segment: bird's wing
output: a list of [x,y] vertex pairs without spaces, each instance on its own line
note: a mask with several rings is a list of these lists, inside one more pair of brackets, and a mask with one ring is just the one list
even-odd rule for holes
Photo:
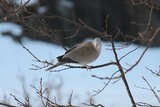
[[68,57],[64,57],[65,55],[69,53],[75,49],[80,45],[83,43],[79,43],[81,44],[78,44],[72,47],[72,48],[65,52],[65,54],[57,57],[58,61],[61,62],[73,63],[77,63],[79,62],[75,61]]
[[78,47],[79,43],[78,45],[76,45],[70,49],[65,52],[66,53],[62,55],[57,57],[58,60],[63,58],[63,56],[71,51],[77,47]]
[[82,64],[86,64],[91,62],[95,60],[98,56],[99,54],[98,55],[97,51],[94,46],[92,42],[85,42],[79,45],[77,46],[79,47],[77,47],[63,56],[63,58],[68,58]]

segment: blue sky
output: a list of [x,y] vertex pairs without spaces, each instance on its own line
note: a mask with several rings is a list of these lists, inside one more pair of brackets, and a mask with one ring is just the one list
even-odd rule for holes
[[[93,90],[97,90],[102,88],[104,80],[103,81],[95,78],[91,77],[91,75],[95,75],[103,77],[112,75],[117,69],[115,66],[112,66],[95,69],[88,71],[84,69],[70,69],[60,72],[46,72],[44,69],[36,71],[30,70],[33,66],[30,64],[42,65],[33,61],[34,59],[26,50],[22,48],[22,46],[14,42],[11,38],[0,35],[0,48],[1,52],[0,63],[1,68],[0,75],[0,96],[7,95],[9,99],[13,101],[13,104],[17,103],[13,99],[9,94],[12,93],[18,96],[22,96],[21,83],[19,79],[22,75],[25,79],[26,84],[26,89],[35,96],[35,90],[29,86],[32,85],[38,86],[40,78],[44,78],[43,79],[44,84],[49,83],[53,85],[58,84],[60,78],[62,78],[63,84],[61,91],[61,95],[60,96],[64,97],[62,102],[67,102],[69,96],[73,89],[73,96],[74,100],[73,103],[78,104],[81,102],[86,102],[89,96],[94,94]],[[145,102],[153,104],[158,105],[158,102],[150,91],[140,89],[135,87],[135,85],[144,87],[148,87],[146,83],[142,78],[143,75],[149,82],[152,86],[156,86],[156,89],[160,89],[159,82],[159,78],[152,75],[149,71],[144,68],[147,67],[153,70],[158,70],[159,68],[160,48],[150,48],[146,53],[137,67],[136,67],[130,72],[126,76],[131,89],[131,91],[137,103],[138,102]],[[131,106],[130,101],[124,86],[122,79],[114,84],[113,85],[113,81],[107,86],[103,92],[98,95],[94,97],[95,101],[109,107],[127,107]],[[46,60],[50,61],[54,59],[56,63],[56,57],[63,54],[66,51],[60,47],[53,44],[44,43],[42,42],[34,41],[24,38],[23,43],[33,54],[37,57],[42,60]],[[103,41],[101,56],[95,61],[89,65],[97,65],[109,62],[114,59],[113,53],[111,50],[107,50],[109,43]],[[122,60],[121,64],[127,67],[126,63],[131,65],[135,63],[140,55],[143,51],[145,47],[142,47],[137,50]],[[21,27],[9,23],[5,24],[1,23],[0,26],[1,29],[0,32],[10,29],[13,33],[17,34],[21,32]],[[122,56],[129,51],[137,47],[138,46],[133,44],[127,48],[117,51],[119,57]],[[55,89],[53,89],[53,96],[57,95]],[[65,68],[63,66],[56,68],[57,69]],[[118,46],[121,44],[117,43],[115,44]]]

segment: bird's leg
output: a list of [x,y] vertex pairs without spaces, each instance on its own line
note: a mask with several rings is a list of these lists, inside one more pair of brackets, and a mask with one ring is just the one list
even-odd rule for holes
[[86,64],[87,65],[82,65],[87,68],[87,72],[89,69],[91,72],[91,66],[90,66]]

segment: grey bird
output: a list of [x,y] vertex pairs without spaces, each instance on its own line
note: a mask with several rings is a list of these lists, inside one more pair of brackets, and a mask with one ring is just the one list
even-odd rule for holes
[[77,45],[73,47],[69,50],[64,53],[66,54],[57,57],[58,61],[56,64],[52,65],[48,68],[45,70],[48,71],[58,66],[68,63],[75,63],[79,64],[83,66],[90,67],[86,64],[88,64],[94,61],[99,57],[101,50],[102,45],[101,44],[101,40],[100,38],[96,38],[92,41],[84,42]]

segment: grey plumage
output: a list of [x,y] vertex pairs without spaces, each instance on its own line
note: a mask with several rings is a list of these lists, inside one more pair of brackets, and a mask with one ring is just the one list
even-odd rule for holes
[[92,62],[96,60],[98,57],[101,51],[101,42],[100,38],[95,38],[95,40],[87,42],[84,42],[77,45],[72,48],[66,52],[65,53],[64,55],[57,57],[58,61],[55,65],[50,66],[47,70],[47,71],[56,67],[60,65],[62,65],[66,63],[77,63],[83,66],[86,66],[87,64]]

